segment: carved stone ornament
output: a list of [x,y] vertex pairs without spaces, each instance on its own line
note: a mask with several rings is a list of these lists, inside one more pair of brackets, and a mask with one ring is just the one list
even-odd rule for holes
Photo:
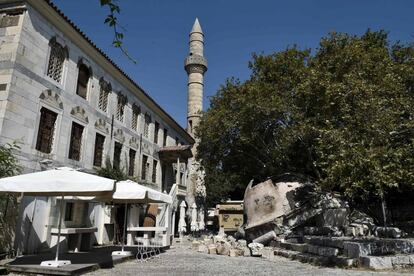
[[63,109],[63,104],[58,94],[55,92],[49,89],[44,91],[40,94],[39,98],[43,101],[56,108],[64,110]]
[[129,142],[130,146],[133,148],[138,149],[139,147],[139,142],[137,138],[135,137],[131,137],[130,141]]
[[115,139],[122,143],[125,141],[125,137],[122,130],[121,129],[117,129],[114,133],[114,139]]
[[109,134],[109,130],[106,125],[107,125],[105,120],[103,119],[98,119],[95,123],[95,128],[107,134]]
[[75,106],[71,111],[71,115],[77,119],[87,124],[89,121],[85,111],[82,107],[78,106]]

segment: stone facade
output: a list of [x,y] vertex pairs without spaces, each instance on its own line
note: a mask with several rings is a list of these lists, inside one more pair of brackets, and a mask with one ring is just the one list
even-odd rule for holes
[[[26,173],[41,170],[49,167],[66,166],[80,168],[93,173],[99,166],[104,166],[107,159],[140,182],[159,190],[168,190],[176,180],[173,165],[159,160],[158,151],[163,146],[194,143],[194,139],[144,91],[122,71],[49,1],[29,0],[20,2],[4,0],[0,2],[0,143],[19,142],[21,150],[16,153]],[[29,236],[22,238],[34,243],[30,247],[35,251],[46,243],[52,222],[49,218],[51,209],[56,204],[51,198],[25,198],[22,203],[23,209],[22,217],[27,217],[35,233],[36,239]],[[105,221],[102,217],[106,207],[102,204],[89,205],[89,224],[100,224],[96,239],[99,244],[105,241]],[[42,111],[45,109],[55,120],[40,131]],[[102,137],[101,157],[97,162],[95,157],[97,136]],[[186,183],[184,169],[180,167],[182,174],[182,183]],[[39,144],[39,137],[47,137],[43,145]],[[27,233],[23,220],[21,227],[22,232]],[[75,141],[76,130],[80,139]],[[81,66],[86,74],[81,75]]]

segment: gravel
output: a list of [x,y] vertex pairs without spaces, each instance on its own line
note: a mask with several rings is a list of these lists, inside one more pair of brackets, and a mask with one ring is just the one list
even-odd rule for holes
[[110,269],[102,269],[86,274],[90,276],[121,275],[220,275],[316,275],[318,276],[327,275],[408,275],[397,273],[364,271],[356,270],[349,270],[334,268],[323,268],[290,260],[282,257],[277,257],[272,261],[256,257],[232,257],[206,254],[193,251],[186,245],[177,244],[161,255],[159,259],[154,259],[141,263],[134,260],[119,264]]

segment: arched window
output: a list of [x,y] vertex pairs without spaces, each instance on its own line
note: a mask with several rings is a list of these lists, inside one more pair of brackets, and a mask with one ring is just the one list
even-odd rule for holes
[[149,138],[149,128],[151,121],[151,117],[147,112],[145,115],[144,128],[143,133],[144,137]]
[[63,67],[65,59],[68,55],[68,52],[66,47],[64,47],[56,41],[56,38],[52,38],[49,44],[50,46],[50,51],[49,62],[47,72],[47,76],[48,76],[57,82],[61,83],[63,72]]
[[127,102],[127,97],[121,94],[119,94],[118,97],[117,106],[116,117],[118,121],[123,122],[124,118],[124,112],[125,106]]
[[88,84],[90,76],[91,75],[90,72],[89,68],[85,65],[84,64],[80,64],[79,66],[78,77],[76,94],[85,99],[86,99],[87,95]]
[[103,79],[102,77],[100,80],[100,91],[98,105],[99,109],[106,112],[107,110],[108,100],[108,96],[112,89],[111,84]]
[[138,121],[140,112],[141,114],[140,107],[138,106],[134,103],[132,107],[132,115],[131,126],[133,130],[137,131],[137,128],[139,120]]

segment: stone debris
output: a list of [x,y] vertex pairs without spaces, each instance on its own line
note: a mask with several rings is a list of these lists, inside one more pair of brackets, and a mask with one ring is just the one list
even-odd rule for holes
[[201,253],[209,253],[209,251],[208,246],[204,244],[200,244],[198,247],[198,250],[197,251]]
[[242,239],[236,240],[233,236],[229,235],[218,235],[214,236],[204,236],[198,240],[193,241],[191,246],[192,250],[202,253],[215,254],[219,255],[235,257],[244,256],[251,256],[251,250],[247,245],[247,241]]
[[217,253],[217,246],[215,244],[212,244],[208,245],[208,254],[212,254],[216,255]]
[[402,234],[402,232],[399,228],[393,227],[375,227],[374,230],[375,236],[385,238],[401,238]]
[[256,243],[254,242],[249,244],[248,245],[249,249],[250,247],[251,252],[251,256],[259,257],[262,256],[262,251],[264,247],[264,245],[260,243]]
[[244,256],[244,251],[241,249],[235,248],[231,248],[230,251],[230,257],[235,257]]

